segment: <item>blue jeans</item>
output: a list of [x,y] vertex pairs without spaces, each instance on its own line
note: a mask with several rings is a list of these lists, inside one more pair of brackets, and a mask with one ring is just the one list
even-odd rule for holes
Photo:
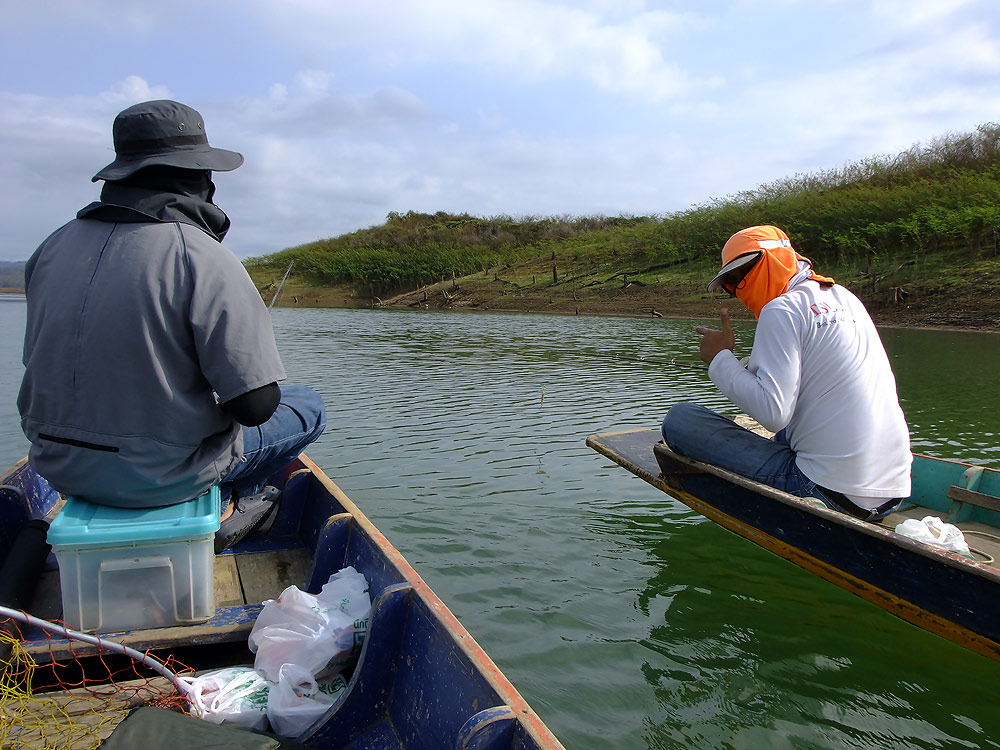
[[300,453],[321,435],[326,425],[325,409],[321,396],[307,386],[280,386],[281,399],[273,415],[264,423],[255,427],[243,427],[244,452],[240,460],[222,479],[220,486],[224,513],[233,490],[240,496],[246,496],[260,491],[267,479]]
[[[796,453],[790,448],[783,430],[770,439],[757,435],[709,409],[693,403],[679,403],[670,408],[663,421],[662,434],[668,446],[677,453],[724,469],[799,497],[813,497],[819,499],[830,509],[851,513],[825,494],[823,488],[808,478],[796,465]],[[877,520],[891,511],[887,510],[880,514],[874,514],[866,520]]]

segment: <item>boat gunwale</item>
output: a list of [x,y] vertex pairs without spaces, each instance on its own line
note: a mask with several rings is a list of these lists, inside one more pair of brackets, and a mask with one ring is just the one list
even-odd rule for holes
[[[936,548],[905,536],[879,524],[861,520],[842,512],[828,508],[714,465],[693,459],[671,450],[662,440],[651,442],[652,453],[664,453],[672,460],[690,467],[700,473],[713,475],[727,482],[780,502],[797,510],[809,513],[909,550],[969,573],[973,573],[1000,583],[1000,570],[986,563],[970,559],[958,553],[942,548]],[[647,432],[651,435],[660,435],[657,430],[649,428],[636,428],[589,435],[585,442],[588,446],[627,469],[610,452],[602,450],[599,440],[625,434]],[[668,482],[668,476],[657,460],[657,465],[660,469],[660,478],[650,476],[649,480],[640,472],[632,472],[665,492],[664,486],[679,491],[685,490]],[[941,459],[923,454],[913,454],[920,457],[943,461],[960,466],[974,466],[954,459]],[[703,504],[715,506],[699,498]],[[998,471],[984,466],[984,470]]]
[[410,564],[402,554],[332,479],[313,461],[304,452],[297,459],[353,518],[359,528],[387,557],[411,587],[412,591],[451,634],[456,645],[468,660],[477,666],[490,686],[516,715],[526,730],[541,747],[562,750],[563,746],[553,733],[465,627]]
[[[565,750],[563,745],[443,601],[421,577],[400,552],[333,480],[303,452],[281,470],[286,481],[296,474],[311,474],[322,487],[346,511],[342,515],[350,515],[355,526],[385,558],[385,564],[395,569],[402,581],[397,586],[406,585],[421,602],[427,613],[436,620],[447,633],[452,645],[468,662],[471,667],[511,712],[522,732],[541,750]],[[34,473],[24,456],[0,475],[0,485],[15,491],[24,499],[24,492],[17,483],[7,482],[26,469]],[[61,497],[53,490],[56,500],[45,508],[44,518],[48,519],[58,511]]]
[[[682,476],[708,476],[710,482],[724,482],[717,490],[699,483],[701,493],[713,498],[727,486],[760,499],[762,507],[774,500],[805,523],[826,524],[848,535],[865,534],[873,552],[896,550],[898,554],[913,555],[910,562],[936,568],[943,575],[957,576],[966,583],[992,593],[1000,579],[1000,572],[989,564],[969,559],[955,552],[932,546],[904,536],[887,527],[860,520],[712,465],[677,454],[661,442],[658,429],[634,428],[587,436],[587,445],[596,451],[712,522],[819,577],[914,625],[988,658],[1000,661],[1000,640],[963,619],[957,619],[946,611],[930,608],[911,597],[856,573],[829,557],[775,535],[776,530],[751,519],[736,515],[712,499],[704,499],[685,488]],[[674,473],[660,461],[661,456],[678,467]],[[968,466],[965,462],[946,460],[957,467]],[[864,543],[865,537],[853,536],[854,543]],[[914,454],[937,462],[935,457]],[[812,522],[805,514],[812,514]]]

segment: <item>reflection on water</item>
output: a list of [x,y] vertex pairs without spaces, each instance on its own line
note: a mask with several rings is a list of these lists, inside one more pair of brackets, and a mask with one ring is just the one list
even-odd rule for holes
[[932,455],[958,459],[1000,468],[1000,415],[998,411],[997,373],[1000,366],[1000,339],[997,335],[969,332],[910,331],[894,329],[882,333],[887,351],[891,357],[903,408],[911,430],[913,451]]
[[774,747],[793,748],[989,746],[997,728],[992,697],[983,696],[982,686],[996,683],[998,665],[897,620],[780,559],[707,523],[685,528],[680,541],[673,520],[658,521],[650,514],[633,519],[634,540],[651,552],[651,574],[637,599],[649,616],[648,653],[641,664],[644,680],[660,702],[660,718],[649,717],[648,747]]
[[[657,425],[671,403],[688,399],[727,409],[699,364],[690,321],[502,314],[274,309],[274,324],[290,381],[312,385],[324,395],[329,409],[328,431],[309,452],[353,498],[441,596],[568,748],[879,747],[988,746],[1000,728],[991,689],[1000,673],[996,665],[913,628],[721,529],[586,448],[584,438],[592,432]],[[1000,336],[887,330],[885,337],[918,450],[997,465],[998,397],[990,381],[1000,365]],[[10,340],[4,387],[7,463],[23,452],[12,402],[21,371]],[[739,324],[737,340],[748,348],[753,328]],[[678,364],[661,367],[637,360],[643,356]]]

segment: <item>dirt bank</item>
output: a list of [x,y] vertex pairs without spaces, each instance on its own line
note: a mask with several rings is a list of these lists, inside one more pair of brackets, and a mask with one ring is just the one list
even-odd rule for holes
[[[651,286],[624,287],[612,294],[586,296],[577,292],[574,298],[548,293],[497,296],[486,294],[481,290],[464,291],[461,286],[449,289],[449,282],[436,288],[398,296],[382,302],[382,306],[392,307],[501,310],[579,314],[677,317],[717,319],[721,307],[729,307],[733,319],[752,320],[752,314],[737,301],[724,295],[706,293],[702,284],[667,290]],[[911,292],[905,299],[890,300],[883,293],[867,294],[855,289],[868,308],[877,325],[896,327],[941,328],[968,330],[1000,331],[1000,290],[994,285],[953,289],[921,290],[919,294]]]
[[[503,288],[469,277],[426,286],[415,291],[384,298],[372,297],[348,288],[306,286],[290,280],[283,289],[276,304],[282,307],[374,307],[404,309],[432,309],[535,312],[564,314],[717,319],[720,308],[728,306],[734,319],[752,321],[752,315],[739,303],[721,294],[706,294],[703,282],[672,283],[668,288],[658,285],[625,282],[618,286],[587,289],[564,287],[558,284],[535,288]],[[1000,283],[988,279],[983,282],[943,288],[910,285],[906,291],[867,291],[857,285],[847,284],[864,302],[879,326],[1000,331]],[[261,294],[269,304],[274,291],[265,289]]]

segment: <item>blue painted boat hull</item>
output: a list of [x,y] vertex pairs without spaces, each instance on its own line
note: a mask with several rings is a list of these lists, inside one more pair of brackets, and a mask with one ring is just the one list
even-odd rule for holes
[[[428,750],[459,748],[466,750],[561,749],[561,744],[462,625],[410,565],[343,492],[303,454],[271,481],[284,489],[280,515],[266,539],[246,541],[236,552],[251,552],[294,543],[312,552],[312,572],[301,587],[316,593],[333,572],[352,565],[367,577],[373,604],[368,633],[344,695],[298,741],[317,748]],[[0,552],[7,552],[20,526],[32,518],[52,517],[59,500],[58,494],[23,461],[3,475],[0,496]],[[206,645],[243,638],[261,606],[250,604],[242,607],[222,607],[209,622],[193,627],[174,627],[114,635],[115,639],[138,649]],[[60,654],[60,639],[52,638],[53,653]],[[74,644],[77,656],[87,652]]]
[[[662,444],[657,430],[635,430],[589,436],[587,444],[654,486],[731,531],[914,624],[991,658],[1000,659],[1000,572],[992,565],[971,560],[958,554],[917,542],[876,524],[867,523],[728,472],[675,454]],[[914,487],[920,488],[919,468],[928,475],[925,484],[956,485],[972,466],[920,456],[915,465]],[[995,526],[998,513],[987,509],[927,505],[920,510],[967,517]],[[997,488],[997,471],[982,482]]]

